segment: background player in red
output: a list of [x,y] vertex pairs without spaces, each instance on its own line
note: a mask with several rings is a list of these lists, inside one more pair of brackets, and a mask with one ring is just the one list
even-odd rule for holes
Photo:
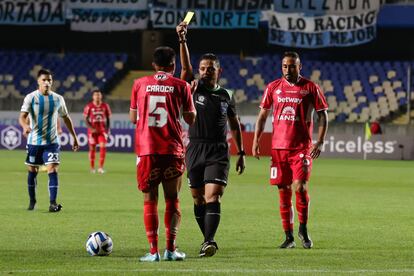
[[182,139],[182,129],[180,121],[181,111],[184,121],[189,124],[194,124],[196,114],[192,98],[190,85],[172,75],[175,69],[175,53],[173,49],[168,47],[160,47],[155,50],[153,58],[153,66],[156,72],[154,75],[145,77],[135,80],[131,94],[130,119],[136,126],[135,147],[137,158],[137,177],[138,187],[144,194],[144,221],[147,237],[150,244],[150,252],[140,258],[140,261],[149,262],[155,262],[160,260],[158,245],[158,185],[162,183],[166,207],[164,219],[166,234],[166,249],[164,253],[164,260],[173,261],[183,260],[186,255],[176,249],[175,241],[179,227],[181,215],[178,196],[181,186],[181,176],[185,169],[184,158],[184,147]]
[[102,101],[102,93],[98,90],[94,90],[92,93],[92,101],[85,106],[83,115],[88,128],[89,157],[90,163],[91,172],[95,174],[95,164],[96,144],[99,143],[100,153],[98,173],[104,173],[104,165],[106,154],[106,144],[107,140],[110,130],[110,124],[111,110],[108,104]]
[[[314,245],[307,231],[307,226],[309,206],[308,183],[311,174],[312,160],[319,157],[328,127],[327,111],[328,107],[325,98],[318,85],[299,75],[302,67],[299,56],[296,52],[287,52],[283,54],[282,65],[283,77],[268,84],[263,96],[257,121],[252,149],[253,156],[258,157],[260,153],[259,148],[259,141],[264,129],[265,123],[271,109],[273,110],[272,157],[270,175],[270,184],[278,186],[280,198],[280,213],[282,221],[282,225],[286,235],[286,239],[279,248],[292,248],[296,246],[293,235],[293,226],[294,216],[292,204],[292,183],[296,194],[296,207],[300,224],[298,234],[304,248],[309,249]],[[313,114],[316,109],[318,120],[318,133],[316,143],[312,144]]]

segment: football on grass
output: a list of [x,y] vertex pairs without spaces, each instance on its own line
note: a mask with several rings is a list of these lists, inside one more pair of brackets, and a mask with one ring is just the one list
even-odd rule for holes
[[90,234],[86,242],[86,250],[90,256],[106,256],[110,254],[111,254],[113,247],[113,243],[111,237],[106,233],[102,231],[98,231]]

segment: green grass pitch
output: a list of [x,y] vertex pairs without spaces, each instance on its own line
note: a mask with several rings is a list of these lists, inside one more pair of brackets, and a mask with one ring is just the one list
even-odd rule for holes
[[[269,157],[258,160],[248,157],[245,174],[239,176],[234,173],[234,159],[232,163],[230,179],[222,203],[222,219],[216,238],[220,248],[215,257],[202,259],[197,257],[202,238],[193,216],[193,203],[184,178],[181,196],[182,220],[177,243],[180,249],[188,254],[184,262],[139,263],[138,258],[148,251],[148,246],[143,225],[142,196],[135,186],[135,154],[107,153],[107,173],[103,175],[90,175],[86,153],[63,152],[59,175],[60,183],[58,199],[63,205],[61,213],[48,213],[47,173],[40,173],[38,177],[38,203],[34,212],[27,211],[28,200],[24,151],[4,151],[0,152],[0,274],[61,275],[97,274],[101,275],[128,274],[152,275],[157,274],[179,275],[184,274],[204,275],[213,274],[329,274],[414,274],[414,161],[377,161],[320,159],[314,162],[310,188],[311,203],[309,228],[314,244],[314,249],[306,250],[299,246],[288,251],[276,248],[284,240],[279,214],[277,189],[268,184]],[[107,257],[89,257],[84,247],[88,234],[99,229],[112,235],[114,243],[113,253]],[[160,191],[160,249],[162,254],[165,241],[163,219],[164,203]],[[297,235],[297,215],[295,221],[295,235]]]

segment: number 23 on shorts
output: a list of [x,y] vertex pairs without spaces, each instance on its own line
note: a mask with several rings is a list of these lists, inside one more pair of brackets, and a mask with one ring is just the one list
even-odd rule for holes
[[59,162],[59,153],[53,153],[49,152],[47,155],[47,162],[50,163]]

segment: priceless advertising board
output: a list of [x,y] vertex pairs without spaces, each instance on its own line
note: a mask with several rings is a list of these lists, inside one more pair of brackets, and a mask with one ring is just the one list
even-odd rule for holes
[[[414,142],[411,137],[401,136],[395,134],[379,135],[373,135],[369,140],[365,140],[364,135],[337,134],[331,135],[328,134],[325,141],[320,158],[335,158],[358,159],[398,160],[414,160]],[[269,156],[271,153],[271,133],[264,132],[260,141],[260,151],[262,156]],[[246,132],[243,135],[243,141],[246,153],[250,156],[253,141],[254,133]],[[237,154],[233,141],[229,139],[231,146],[231,154]],[[316,141],[316,135],[312,138]]]

